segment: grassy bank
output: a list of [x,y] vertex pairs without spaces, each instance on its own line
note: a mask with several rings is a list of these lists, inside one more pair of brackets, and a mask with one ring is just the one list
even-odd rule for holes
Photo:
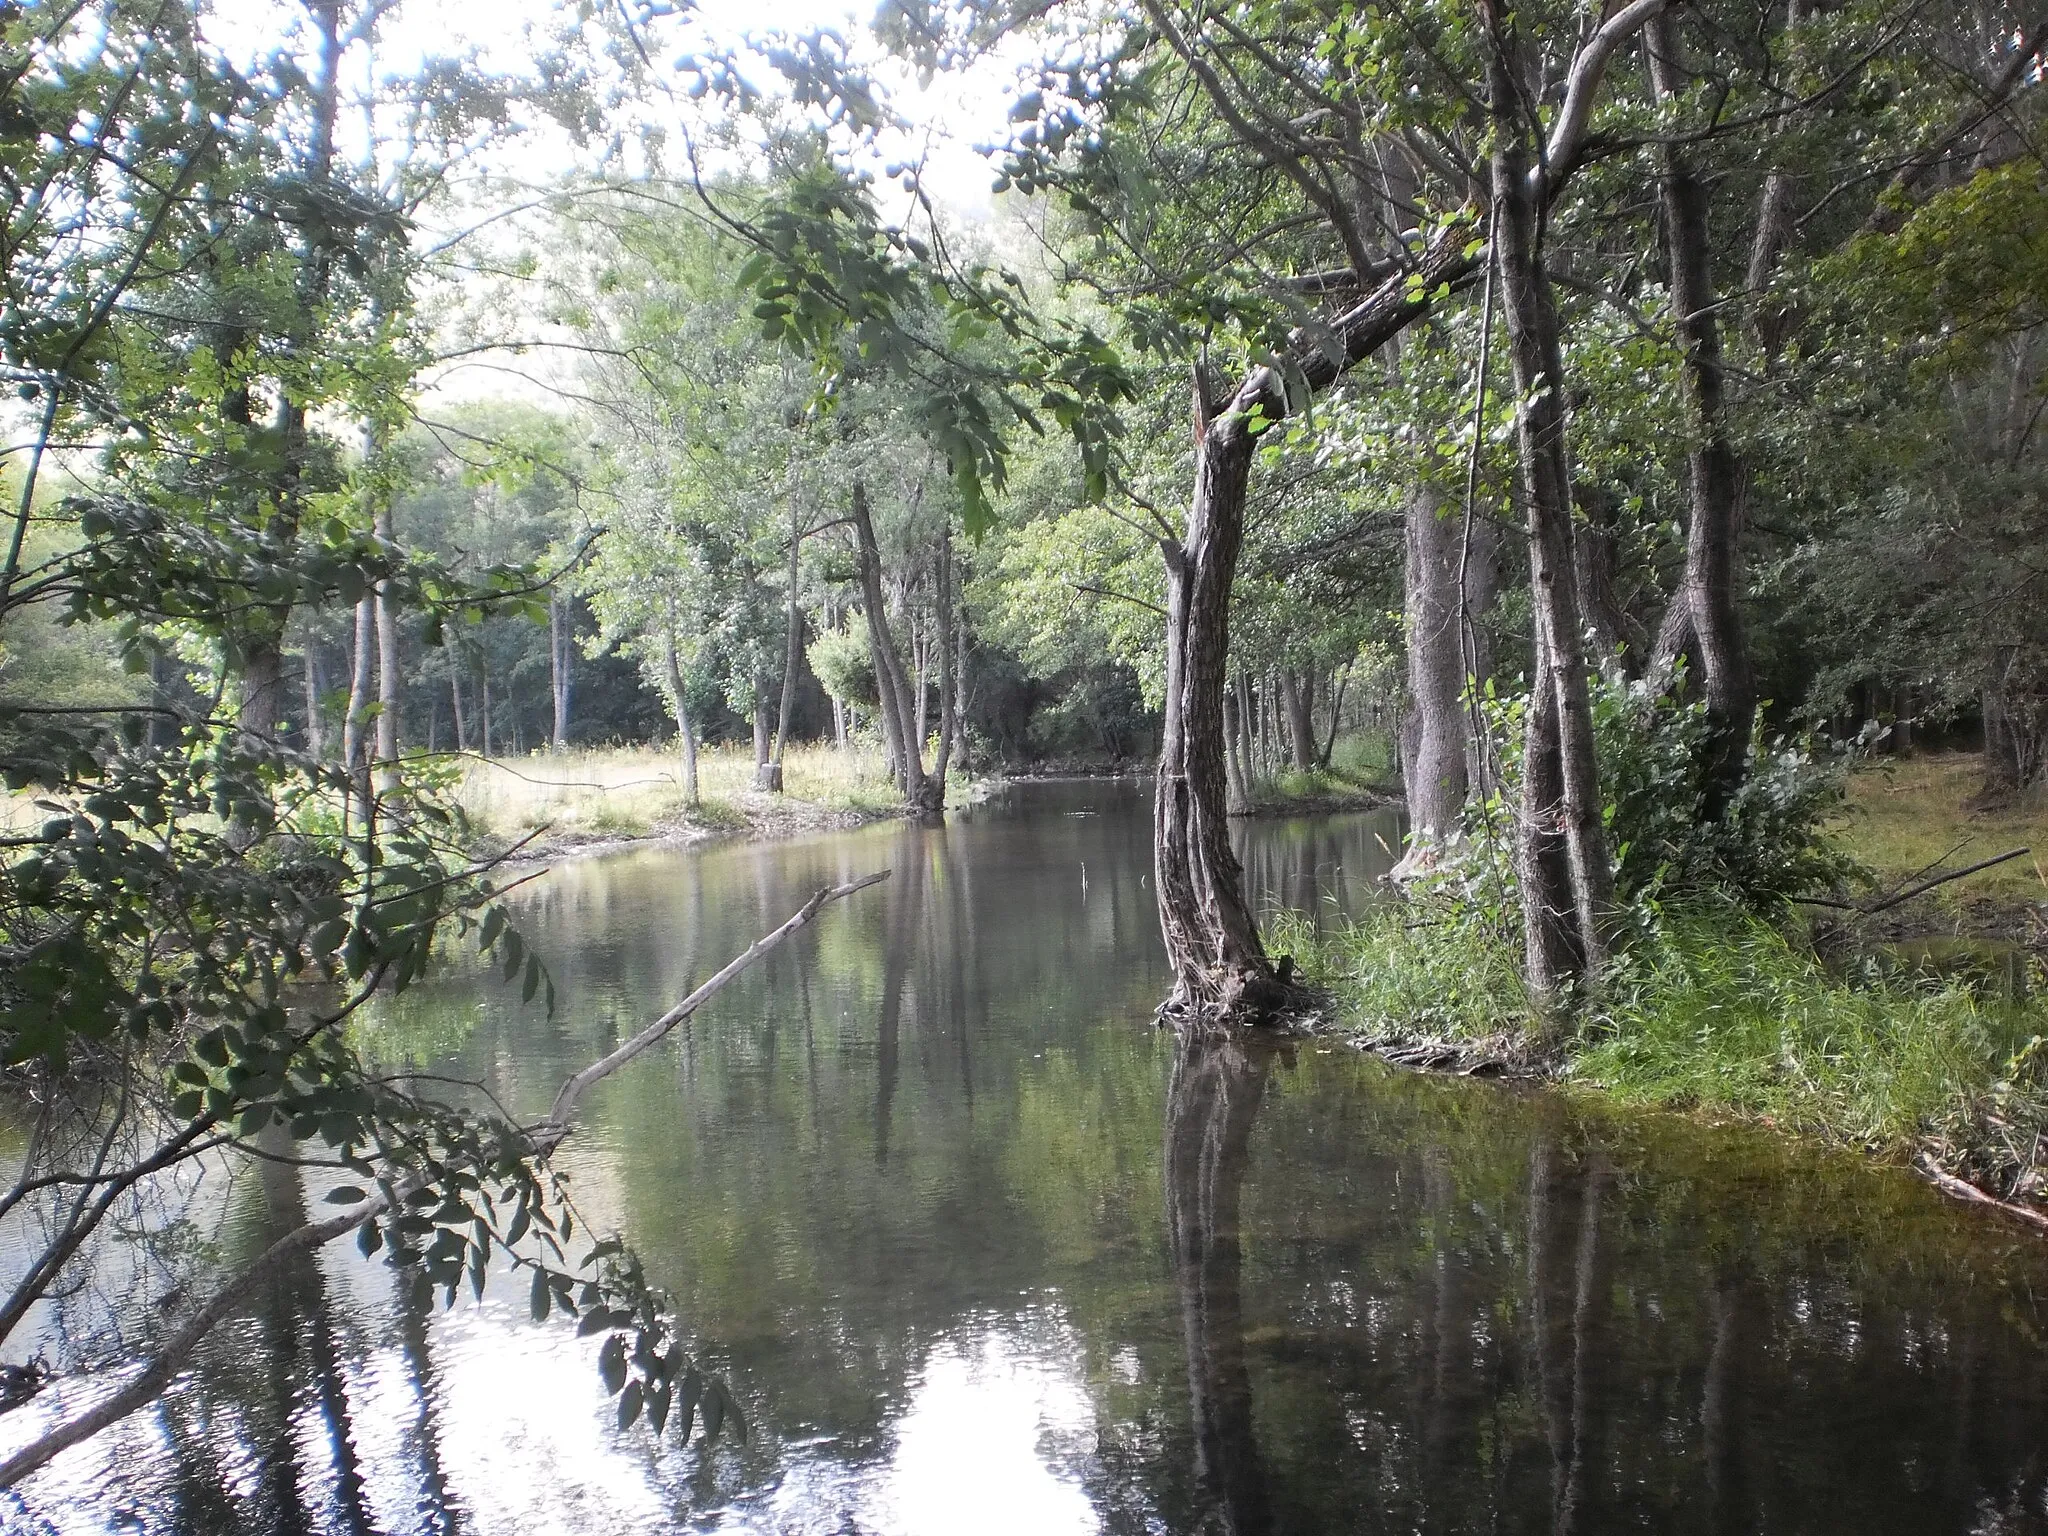
[[1334,745],[1329,766],[1308,772],[1289,770],[1256,779],[1251,790],[1252,815],[1286,815],[1369,808],[1399,797],[1398,774],[1391,740],[1381,733],[1365,732],[1342,737]]
[[1888,883],[1897,883],[1930,866],[1959,867],[2021,846],[2034,850],[2032,857],[2017,860],[1942,887],[1929,898],[1930,906],[1953,915],[1965,915],[1975,903],[2015,904],[2048,902],[2048,801],[1972,810],[1971,803],[1983,780],[1982,760],[1977,754],[1942,753],[1875,761],[1852,774],[1847,787],[1847,804],[1836,827],[1846,847]]
[[626,747],[467,762],[455,787],[455,797],[483,835],[503,845],[529,839],[536,851],[657,836],[696,837],[731,832],[775,833],[857,824],[898,814],[902,808],[879,753],[820,745],[793,745],[784,762],[784,794],[763,794],[753,789],[754,761],[749,744],[705,748],[699,755],[699,803],[690,807],[683,799],[679,760],[673,751]]
[[1671,914],[1627,951],[1604,990],[1566,1027],[1541,1027],[1519,980],[1517,935],[1418,905],[1390,903],[1350,926],[1317,933],[1297,918],[1276,922],[1272,945],[1296,956],[1312,983],[1326,990],[1336,1025],[1378,1049],[1416,1049],[1464,1064],[1485,1058],[1505,1061],[1630,1103],[1748,1118],[1900,1160],[1922,1157],[2001,1199],[2037,1204],[2048,1195],[2048,1008],[2024,996],[2016,1001],[1970,979],[1912,974],[1869,958],[1830,968],[1791,935],[1738,913]]

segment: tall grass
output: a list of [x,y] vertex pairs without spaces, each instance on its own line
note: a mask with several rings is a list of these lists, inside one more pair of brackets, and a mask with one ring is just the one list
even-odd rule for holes
[[496,836],[517,837],[544,826],[555,832],[618,836],[644,835],[667,824],[714,828],[745,826],[761,818],[802,812],[884,814],[899,803],[879,751],[808,744],[792,745],[784,760],[784,796],[763,795],[753,788],[755,770],[751,745],[736,743],[702,749],[699,756],[700,803],[692,808],[683,802],[680,761],[675,751],[645,747],[624,747],[469,761],[455,787],[455,798],[480,829]]
[[1626,953],[1563,1041],[1544,1041],[1519,978],[1514,936],[1471,922],[1432,924],[1425,904],[1389,904],[1345,928],[1316,933],[1304,921],[1283,919],[1271,928],[1274,948],[1293,952],[1311,980],[1328,989],[1345,1023],[1380,1038],[1440,1040],[1495,1053],[1553,1054],[1561,1078],[1602,1089],[1624,1102],[1715,1111],[1763,1120],[1792,1131],[1896,1155],[1923,1148],[2007,1195],[2041,1194],[2048,1135],[2048,1007],[1983,991],[1962,980],[1919,975],[1867,961],[1833,970],[1792,936],[1755,917],[1720,911],[1669,914]]

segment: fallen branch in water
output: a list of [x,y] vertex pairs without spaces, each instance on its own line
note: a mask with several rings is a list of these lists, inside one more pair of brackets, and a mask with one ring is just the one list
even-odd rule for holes
[[1860,916],[1871,916],[1886,911],[1930,890],[2029,854],[2032,849],[2022,847],[1924,881],[1869,905],[1818,897],[1792,897],[1797,903],[1853,912]]
[[1916,1166],[1935,1186],[1953,1197],[1975,1204],[1988,1205],[2012,1215],[2044,1231],[2048,1231],[2048,1213],[1996,1198],[1976,1186],[1941,1169],[1929,1154],[1922,1152],[1915,1160]]
[[[10,1487],[63,1452],[149,1404],[170,1385],[208,1332],[243,1302],[261,1290],[288,1262],[358,1228],[390,1207],[391,1199],[381,1190],[334,1216],[294,1228],[268,1246],[261,1255],[221,1285],[209,1299],[135,1375],[73,1419],[55,1426],[0,1464],[0,1488]],[[816,892],[792,917],[759,940],[652,1025],[563,1083],[546,1120],[526,1132],[537,1154],[544,1157],[567,1136],[576,1104],[584,1091],[654,1045],[743,972],[811,921],[824,906],[889,878],[886,870]]]

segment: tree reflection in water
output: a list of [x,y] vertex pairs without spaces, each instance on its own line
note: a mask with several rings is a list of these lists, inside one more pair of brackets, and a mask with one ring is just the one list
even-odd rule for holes
[[1183,1039],[1177,1049],[1167,1102],[1164,1165],[1167,1222],[1186,1345],[1198,1480],[1209,1503],[1203,1526],[1233,1536],[1253,1536],[1274,1529],[1268,1479],[1253,1430],[1241,1287],[1240,1199],[1252,1128],[1264,1095],[1272,1047],[1231,1037]]

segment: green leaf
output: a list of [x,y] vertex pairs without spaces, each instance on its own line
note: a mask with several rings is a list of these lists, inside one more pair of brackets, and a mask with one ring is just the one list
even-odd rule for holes
[[617,1428],[621,1431],[630,1428],[639,1418],[644,1403],[644,1390],[641,1383],[636,1380],[627,1383],[622,1391],[618,1408]]
[[341,1185],[331,1189],[325,1198],[328,1203],[337,1204],[347,1204],[360,1203],[369,1197],[364,1190],[354,1185]]
[[545,1270],[535,1269],[530,1298],[530,1310],[534,1322],[543,1322],[548,1318],[551,1308],[551,1294],[548,1282],[549,1278]]

